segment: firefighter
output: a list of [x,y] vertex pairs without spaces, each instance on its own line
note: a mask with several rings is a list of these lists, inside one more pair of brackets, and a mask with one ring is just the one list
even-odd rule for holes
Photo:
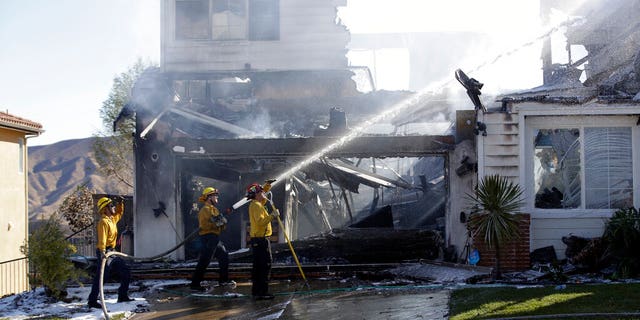
[[[115,250],[118,233],[116,225],[124,213],[124,203],[122,199],[116,205],[113,200],[107,197],[103,197],[98,200],[97,204],[98,212],[101,217],[97,225],[97,236],[96,255],[98,258],[98,264],[96,267],[96,273],[93,279],[92,288],[88,300],[88,306],[91,308],[102,308],[101,304],[97,302],[99,292],[100,270],[102,258],[105,257],[106,253]],[[106,265],[104,275],[117,274],[120,280],[120,285],[118,289],[118,297],[117,302],[129,302],[135,300],[128,296],[128,291],[130,280],[130,268],[121,257],[110,258]]]
[[267,180],[264,186],[254,183],[248,186],[246,196],[248,200],[251,200],[249,207],[250,227],[250,244],[253,258],[252,271],[252,296],[256,299],[262,300],[267,299],[272,299],[275,297],[269,291],[268,284],[272,261],[271,249],[269,238],[272,234],[271,221],[277,217],[278,212],[275,210],[270,214],[265,207],[267,200],[265,193],[271,189],[271,184],[276,180]]
[[190,284],[190,288],[195,291],[205,291],[206,289],[201,285],[206,269],[214,255],[217,258],[219,266],[219,286],[235,287],[236,283],[228,278],[229,255],[223,243],[220,239],[220,234],[226,227],[227,220],[219,211],[215,206],[218,202],[219,193],[217,189],[212,187],[207,187],[203,191],[198,200],[205,204],[198,213],[199,229],[199,234],[201,246],[199,255],[199,259]]

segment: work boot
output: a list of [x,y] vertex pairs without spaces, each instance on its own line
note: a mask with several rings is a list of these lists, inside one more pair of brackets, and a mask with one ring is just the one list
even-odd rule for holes
[[230,288],[232,289],[237,287],[236,282],[232,280],[228,280],[230,281],[220,282],[219,281],[219,286],[224,287]]
[[118,297],[117,301],[118,303],[125,302],[135,301],[135,299],[133,299],[127,296],[123,296],[125,297]]
[[89,301],[87,305],[88,305],[89,309],[90,308],[102,309],[102,305],[96,301]]

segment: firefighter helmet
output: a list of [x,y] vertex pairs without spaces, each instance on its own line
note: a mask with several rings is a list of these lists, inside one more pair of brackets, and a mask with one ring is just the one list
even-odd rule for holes
[[257,183],[253,183],[247,187],[247,192],[246,196],[248,199],[252,199],[255,198],[256,194],[263,191],[263,189],[261,185]]
[[205,197],[211,194],[219,194],[218,190],[216,188],[212,187],[208,187],[204,189],[202,193],[202,196],[206,196]]
[[105,207],[113,202],[113,200],[107,197],[103,197],[99,199],[97,203],[98,208],[98,212],[99,212]]
[[202,192],[202,193],[198,200],[201,202],[205,202],[208,196],[213,195],[218,195],[219,193],[217,189],[213,187],[206,187]]

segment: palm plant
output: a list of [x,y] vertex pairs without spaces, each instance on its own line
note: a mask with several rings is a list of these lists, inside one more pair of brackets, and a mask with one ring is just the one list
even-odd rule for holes
[[608,252],[617,262],[617,271],[622,278],[632,277],[640,273],[640,249],[638,245],[640,242],[640,212],[633,207],[618,209],[607,223],[603,236],[607,243]]
[[520,208],[523,204],[522,197],[523,191],[520,186],[499,175],[486,176],[479,182],[474,194],[466,194],[471,203],[471,216],[468,222],[468,227],[474,239],[482,238],[486,245],[490,248],[494,249],[496,254],[495,271],[494,275],[496,279],[501,278],[500,269],[500,250],[503,244],[518,237],[519,235],[519,225],[520,217],[515,214],[520,213]]

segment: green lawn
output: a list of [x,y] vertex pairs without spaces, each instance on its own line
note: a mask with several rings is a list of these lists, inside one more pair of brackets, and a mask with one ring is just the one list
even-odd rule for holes
[[[555,286],[522,288],[507,287],[479,288],[468,288],[452,291],[450,305],[450,320],[498,318],[541,315],[590,313],[611,313],[640,312],[640,284],[607,284],[589,285],[583,284],[581,285],[567,285],[566,289],[556,291]],[[634,318],[638,320],[638,316],[625,318],[627,319]]]

